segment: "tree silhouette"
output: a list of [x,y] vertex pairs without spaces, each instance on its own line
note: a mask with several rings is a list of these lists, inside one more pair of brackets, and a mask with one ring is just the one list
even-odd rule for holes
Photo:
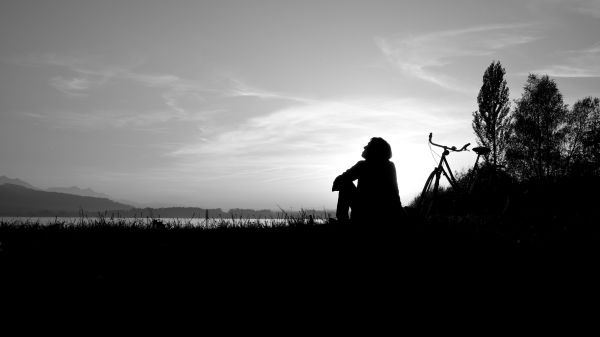
[[566,158],[565,172],[572,175],[589,174],[598,173],[600,166],[600,99],[591,97],[587,97],[576,102],[568,115]]
[[507,152],[507,161],[512,172],[522,179],[541,178],[560,174],[562,154],[566,139],[568,109],[555,82],[546,75],[529,74],[521,99],[515,101],[516,105],[513,115],[512,131]]
[[491,63],[489,67],[485,70],[483,77],[483,83],[479,92],[477,99],[479,109],[473,113],[473,118],[472,127],[478,139],[477,142],[480,146],[484,146],[491,149],[491,159],[486,156],[486,162],[490,162],[495,165],[504,160],[504,155],[509,134],[510,124],[509,111],[510,113],[509,92],[506,81],[504,78],[505,70],[499,61]]

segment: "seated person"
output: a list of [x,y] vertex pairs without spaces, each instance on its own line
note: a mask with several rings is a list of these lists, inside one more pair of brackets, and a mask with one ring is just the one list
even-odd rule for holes
[[[365,146],[361,156],[366,160],[358,161],[355,165],[339,176],[334,180],[332,191],[339,191],[336,216],[339,221],[346,221],[350,219],[348,212],[351,208],[352,223],[372,223],[378,225],[390,224],[398,220],[403,213],[398,190],[395,165],[389,160],[392,156],[391,147],[384,139],[375,137]],[[357,179],[357,186],[352,182]]]

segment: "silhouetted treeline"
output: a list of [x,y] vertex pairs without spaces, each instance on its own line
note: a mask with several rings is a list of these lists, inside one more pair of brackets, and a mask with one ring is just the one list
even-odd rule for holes
[[479,145],[491,148],[490,152],[484,159],[484,164],[477,170],[470,169],[457,174],[462,195],[448,189],[439,196],[437,204],[437,214],[497,214],[526,217],[536,215],[535,221],[542,222],[548,217],[563,216],[562,221],[569,221],[568,216],[589,219],[596,217],[594,209],[600,198],[598,194],[600,187],[600,98],[586,97],[579,100],[571,107],[565,104],[556,82],[547,75],[530,74],[525,83],[521,97],[515,100],[512,109],[508,100],[509,91],[504,78],[505,70],[499,62],[493,62],[484,72],[482,88],[477,98],[479,109],[473,113],[473,128]]
[[547,75],[530,74],[527,79],[520,99],[515,100],[512,111],[508,99],[509,90],[504,79],[505,70],[499,62],[493,62],[486,70],[483,77],[483,83],[477,98],[479,109],[473,113],[473,128],[479,145],[488,147],[493,151],[483,159],[489,164],[505,166],[508,173],[520,181],[549,177],[582,176],[593,176],[600,174],[600,100],[595,97],[586,97],[579,100],[570,108],[564,101],[556,82]]

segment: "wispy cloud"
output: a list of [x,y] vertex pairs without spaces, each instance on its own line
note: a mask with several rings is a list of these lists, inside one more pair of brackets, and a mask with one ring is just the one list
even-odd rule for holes
[[188,93],[214,93],[216,89],[208,87],[204,82],[185,79],[172,74],[140,72],[136,70],[141,64],[131,66],[109,65],[103,63],[100,56],[93,56],[75,57],[66,55],[48,54],[41,55],[31,55],[16,61],[22,65],[41,66],[52,66],[69,75],[55,77],[50,80],[50,84],[61,91],[70,94],[89,94],[89,90],[120,81],[128,81],[144,87],[164,89],[165,102],[172,107],[175,94]]
[[585,15],[589,15],[596,18],[600,18],[600,1],[596,0],[579,0],[581,1],[577,1],[576,5],[573,9],[580,13]]
[[443,107],[410,99],[347,99],[349,100],[313,101],[308,104],[293,104],[285,108],[249,120],[235,129],[221,134],[210,142],[203,142],[192,144],[175,151],[173,155],[205,154],[227,154],[246,157],[264,158],[264,155],[272,154],[276,156],[301,150],[309,150],[320,144],[333,144],[337,147],[347,142],[346,135],[353,134],[357,138],[382,133],[397,134],[404,138],[423,133],[430,125],[438,125],[443,128],[450,127],[461,121],[456,118],[457,107]]
[[600,77],[600,43],[597,43],[585,49],[577,50],[573,50],[557,53],[560,57],[561,61],[547,67],[534,70],[533,72],[545,74],[555,77],[585,78],[590,77]]
[[279,99],[304,103],[309,103],[314,102],[314,100],[304,97],[278,92],[266,90],[252,86],[238,79],[231,78],[228,82],[229,82],[229,88],[227,94],[234,97],[254,97],[264,99]]
[[65,78],[60,76],[56,76],[58,77],[54,77],[49,81],[50,85],[54,87],[60,91],[70,96],[76,96],[80,97],[88,95],[87,90],[91,88],[94,84],[94,82],[86,78],[82,77]]
[[596,18],[600,18],[600,1],[596,0],[532,0],[527,4],[531,7],[532,11],[537,12],[541,9],[548,8],[552,8],[557,9],[560,11],[568,11]]
[[[236,116],[217,118],[221,122],[241,122],[250,117],[249,111],[261,110],[257,105],[264,101],[295,102],[307,102],[306,98],[262,89],[249,85],[242,80],[229,77],[223,80],[195,80],[167,73],[155,73],[139,70],[140,64],[129,66],[102,64],[100,56],[76,57],[52,54],[25,57],[18,62],[22,65],[48,67],[53,67],[63,74],[50,78],[49,85],[70,97],[93,98],[97,95],[101,95],[101,89],[113,88],[110,102],[116,102],[120,94],[125,102],[130,94],[145,92],[147,97],[162,100],[162,106],[149,107],[145,100],[137,100],[138,108],[129,106],[127,110],[119,107],[108,109],[90,105],[86,112],[74,112],[56,111],[56,122],[69,121],[62,126],[92,127],[98,125],[107,125],[115,127],[136,126],[141,127],[170,121],[183,122],[209,122],[219,113],[231,112]],[[113,90],[126,85],[127,91]],[[262,102],[244,102],[258,99]],[[261,113],[270,113],[269,109]]]
[[[352,98],[332,100],[314,100],[310,103],[293,102],[289,105],[265,115],[254,117],[233,129],[224,131],[212,137],[191,141],[170,152],[170,174],[177,172],[178,177],[185,177],[186,183],[201,186],[239,186],[239,190],[230,192],[239,195],[252,195],[244,186],[260,186],[260,190],[275,193],[289,193],[286,188],[293,188],[293,196],[307,195],[309,199],[330,188],[331,180],[359,160],[362,147],[373,137],[383,137],[391,144],[398,169],[398,178],[404,201],[414,197],[411,193],[420,188],[428,173],[431,156],[426,144],[428,132],[434,131],[439,139],[458,145],[472,140],[465,130],[470,124],[470,106],[447,104],[443,106],[430,102],[409,98]],[[453,167],[460,169],[462,165],[452,160]]]
[[539,38],[530,24],[497,24],[434,32],[415,36],[388,37],[390,38],[379,37],[374,40],[387,60],[401,72],[437,85],[446,89],[457,91],[468,91],[464,84],[446,73],[446,67],[452,65],[461,59],[472,57],[491,56],[501,50],[529,43]]
[[125,128],[129,131],[137,131],[158,133],[162,133],[170,131],[164,124],[172,119],[168,115],[161,111],[149,112],[133,115],[129,112],[123,111],[94,111],[86,113],[64,110],[48,111],[44,113],[25,113],[29,117],[44,121],[48,125],[55,128],[62,129],[97,130],[106,130],[106,128],[112,128],[121,129]]
[[[185,186],[195,186],[196,190],[208,185],[212,188],[261,185],[272,189],[273,193],[281,193],[281,186],[302,185],[295,188],[294,195],[315,193],[311,186],[328,186],[332,177],[346,169],[358,159],[362,148],[371,137],[382,136],[391,143],[399,161],[403,153],[412,160],[429,152],[409,153],[413,142],[424,145],[429,131],[451,134],[470,124],[470,108],[417,100],[412,98],[376,97],[363,97],[320,99],[271,90],[231,76],[212,82],[191,80],[171,74],[143,72],[133,67],[86,65],[82,61],[70,63],[63,60],[57,67],[64,72],[63,78],[83,78],[97,80],[97,84],[72,83],[71,91],[88,93],[87,99],[92,100],[105,89],[109,89],[109,97],[120,94],[120,82],[127,82],[127,96],[136,94],[139,87],[162,103],[151,109],[122,108],[102,109],[95,107],[84,110],[53,109],[34,117],[60,127],[101,130],[112,128],[136,132],[131,135],[154,142],[169,142],[169,146],[155,150],[158,156],[168,156],[167,160],[161,161],[160,169],[144,172],[144,176],[169,181],[185,181]],[[250,188],[243,192],[231,191],[248,198],[251,193]],[[401,182],[405,187],[412,183],[401,177]],[[156,137],[138,132],[162,133]],[[458,112],[464,112],[465,119],[457,117]],[[416,165],[410,165],[417,171],[423,171]]]
[[[181,147],[170,154],[174,157],[184,159],[194,172],[198,172],[212,165],[220,168],[220,172],[232,172],[226,175],[245,174],[250,170],[274,170],[268,175],[254,177],[265,181],[306,179],[306,172],[311,172],[312,178],[329,177],[356,158],[356,154],[371,137],[378,136],[384,137],[393,144],[408,144],[414,139],[423,140],[434,125],[439,132],[453,130],[459,127],[463,121],[456,118],[457,107],[442,109],[438,106],[410,99],[388,100],[369,99],[365,100],[350,99],[333,101],[315,101],[309,104],[295,104],[269,114],[251,119],[236,129],[225,132],[210,140],[205,139]],[[338,167],[330,162],[340,162]]]

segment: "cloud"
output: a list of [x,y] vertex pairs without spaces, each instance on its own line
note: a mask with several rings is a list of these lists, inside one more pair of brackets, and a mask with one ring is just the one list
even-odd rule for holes
[[266,155],[278,156],[282,153],[303,150],[309,150],[318,144],[333,143],[337,146],[347,142],[346,135],[353,134],[358,138],[383,132],[399,134],[406,138],[421,133],[430,125],[451,126],[457,123],[455,113],[461,109],[454,107],[443,107],[411,99],[350,99],[346,100],[330,100],[315,101],[305,104],[293,104],[268,114],[250,119],[235,129],[221,134],[210,142],[203,142],[182,148],[174,152],[173,155],[203,154],[201,155],[226,154],[244,157],[253,157],[262,158]]
[[89,79],[82,77],[65,78],[60,76],[56,76],[58,77],[54,77],[49,81],[50,85],[62,92],[70,96],[80,97],[84,97],[88,95],[87,91],[97,83]]
[[449,90],[457,91],[470,92],[471,88],[467,88],[457,79],[444,73],[447,67],[453,65],[462,59],[472,57],[491,56],[504,49],[526,44],[538,39],[530,24],[498,24],[472,27],[461,29],[441,31],[415,36],[385,37],[376,37],[375,42],[383,54],[387,61],[403,73],[410,75]]
[[532,7],[532,11],[537,12],[541,9],[548,8],[552,8],[557,9],[561,12],[568,11],[595,18],[600,18],[600,1],[596,0],[532,0],[528,5]]
[[27,117],[35,118],[39,120],[43,120],[53,127],[61,129],[65,128],[69,129],[106,130],[107,127],[114,128],[126,128],[130,131],[158,132],[163,133],[169,130],[164,124],[172,119],[168,115],[160,111],[148,112],[133,115],[129,112],[123,111],[93,111],[85,113],[65,110],[58,110],[56,111],[48,111],[44,113],[26,113]]
[[[229,77],[224,79],[213,74],[205,77],[213,80],[196,80],[166,73],[155,73],[139,70],[140,66],[104,65],[99,56],[77,57],[47,54],[29,57],[19,60],[20,65],[43,67],[52,67],[61,72],[61,76],[55,76],[49,80],[50,86],[69,96],[86,98],[89,105],[84,109],[77,108],[70,111],[55,111],[54,123],[58,123],[63,127],[93,128],[99,125],[117,127],[146,127],[171,121],[176,122],[199,122],[220,129],[227,128],[229,124],[238,124],[258,114],[268,113],[274,108],[290,102],[308,102],[308,99],[283,93],[266,90],[249,85],[242,80]],[[129,103],[122,107],[117,106],[121,101]],[[132,99],[134,95],[141,98]]]
[[[194,189],[193,193],[202,190],[220,191],[221,195],[235,196],[249,200],[257,193],[278,195],[275,199],[280,202],[286,192],[289,204],[300,195],[310,195],[309,200],[329,189],[330,180],[359,159],[361,150],[371,137],[381,136],[392,144],[397,162],[409,160],[415,164],[402,165],[412,172],[399,179],[405,192],[413,190],[410,184],[422,184],[413,177],[429,172],[420,165],[429,162],[429,153],[425,147],[427,135],[432,130],[439,134],[458,134],[457,130],[470,127],[471,108],[418,100],[410,98],[366,97],[319,99],[262,88],[239,78],[220,77],[218,81],[197,81],[172,74],[147,72],[134,67],[88,65],[81,61],[71,63],[64,61],[57,65],[65,84],[71,83],[71,91],[88,93],[86,100],[100,99],[94,102],[103,102],[103,92],[108,90],[109,99],[122,92],[120,85],[127,83],[125,99],[137,94],[138,89],[145,92],[132,100],[136,103],[151,95],[159,103],[144,109],[135,105],[121,108],[105,109],[84,103],[84,109],[47,109],[43,116],[35,116],[58,127],[100,130],[116,128],[132,132],[133,145],[140,146],[147,141],[170,145],[153,151],[160,160],[136,173],[136,179],[148,179],[152,181],[168,181],[170,186]],[[89,87],[82,83],[67,81],[73,78],[84,78],[90,80]],[[414,146],[420,146],[416,157],[410,152]],[[457,118],[457,113],[465,111],[464,118]],[[139,132],[152,132],[161,134],[143,134]],[[423,161],[418,155],[427,155]]]
[[306,103],[315,102],[308,98],[272,91],[270,91],[251,86],[244,82],[238,79],[229,78],[229,87],[227,95],[234,97],[254,97],[262,99],[278,99]]
[[[215,169],[229,177],[248,174],[269,169],[271,174],[255,178],[267,181],[306,179],[308,171],[313,179],[328,177],[345,165],[352,162],[359,151],[371,137],[378,136],[384,137],[393,144],[406,144],[416,139],[421,143],[434,125],[439,133],[458,128],[464,121],[455,117],[455,113],[461,109],[454,107],[443,108],[412,99],[388,100],[369,99],[363,100],[350,99],[331,101],[314,101],[308,104],[294,104],[266,115],[255,117],[235,129],[224,132],[211,139],[204,139],[181,147],[170,154],[176,159],[182,159],[196,172]],[[344,163],[337,167],[330,162]]]
[[90,88],[90,82],[84,78],[76,78],[66,79],[62,77],[58,76],[51,79],[49,84],[66,94],[76,96],[81,95],[86,96],[86,94],[82,92]]
[[199,81],[194,81],[170,74],[140,72],[135,69],[141,65],[130,66],[112,65],[105,64],[101,61],[102,57],[96,55],[75,57],[75,56],[52,54],[45,54],[41,55],[31,55],[16,62],[22,65],[33,66],[55,67],[68,76],[55,76],[50,81],[51,86],[69,95],[89,95],[91,89],[97,88],[118,82],[130,82],[142,87],[164,89],[163,95],[166,105],[172,108],[177,112],[181,112],[174,103],[177,96],[181,96],[185,93],[199,94],[207,92],[214,93],[214,89],[207,88],[206,84]]
[[580,13],[585,15],[589,15],[595,18],[600,18],[600,1],[596,0],[579,0],[581,1],[576,1],[576,6],[572,7],[574,10]]
[[[407,202],[414,197],[413,192],[420,190],[433,165],[430,151],[427,146],[427,136],[432,130],[442,144],[457,145],[472,141],[470,134],[471,106],[447,104],[442,106],[433,102],[409,98],[372,97],[368,98],[343,98],[332,100],[313,100],[309,103],[292,102],[267,114],[254,117],[235,127],[206,138],[199,137],[172,150],[169,156],[169,175],[177,171],[177,176],[193,186],[236,187],[227,193],[248,198],[258,198],[252,193],[263,193],[276,196],[274,200],[294,205],[299,195],[306,195],[307,200],[322,200],[331,196],[324,191],[329,191],[332,179],[358,161],[362,150],[371,137],[383,137],[391,144],[394,154],[392,160],[396,163],[402,199]],[[450,159],[453,168],[460,169],[466,163],[472,166],[472,157],[468,155]]]
[[540,73],[555,77],[578,78],[600,77],[600,43],[597,43],[587,48],[579,50],[566,51],[558,53],[562,60],[560,63],[556,63],[547,67],[534,70],[533,73]]

